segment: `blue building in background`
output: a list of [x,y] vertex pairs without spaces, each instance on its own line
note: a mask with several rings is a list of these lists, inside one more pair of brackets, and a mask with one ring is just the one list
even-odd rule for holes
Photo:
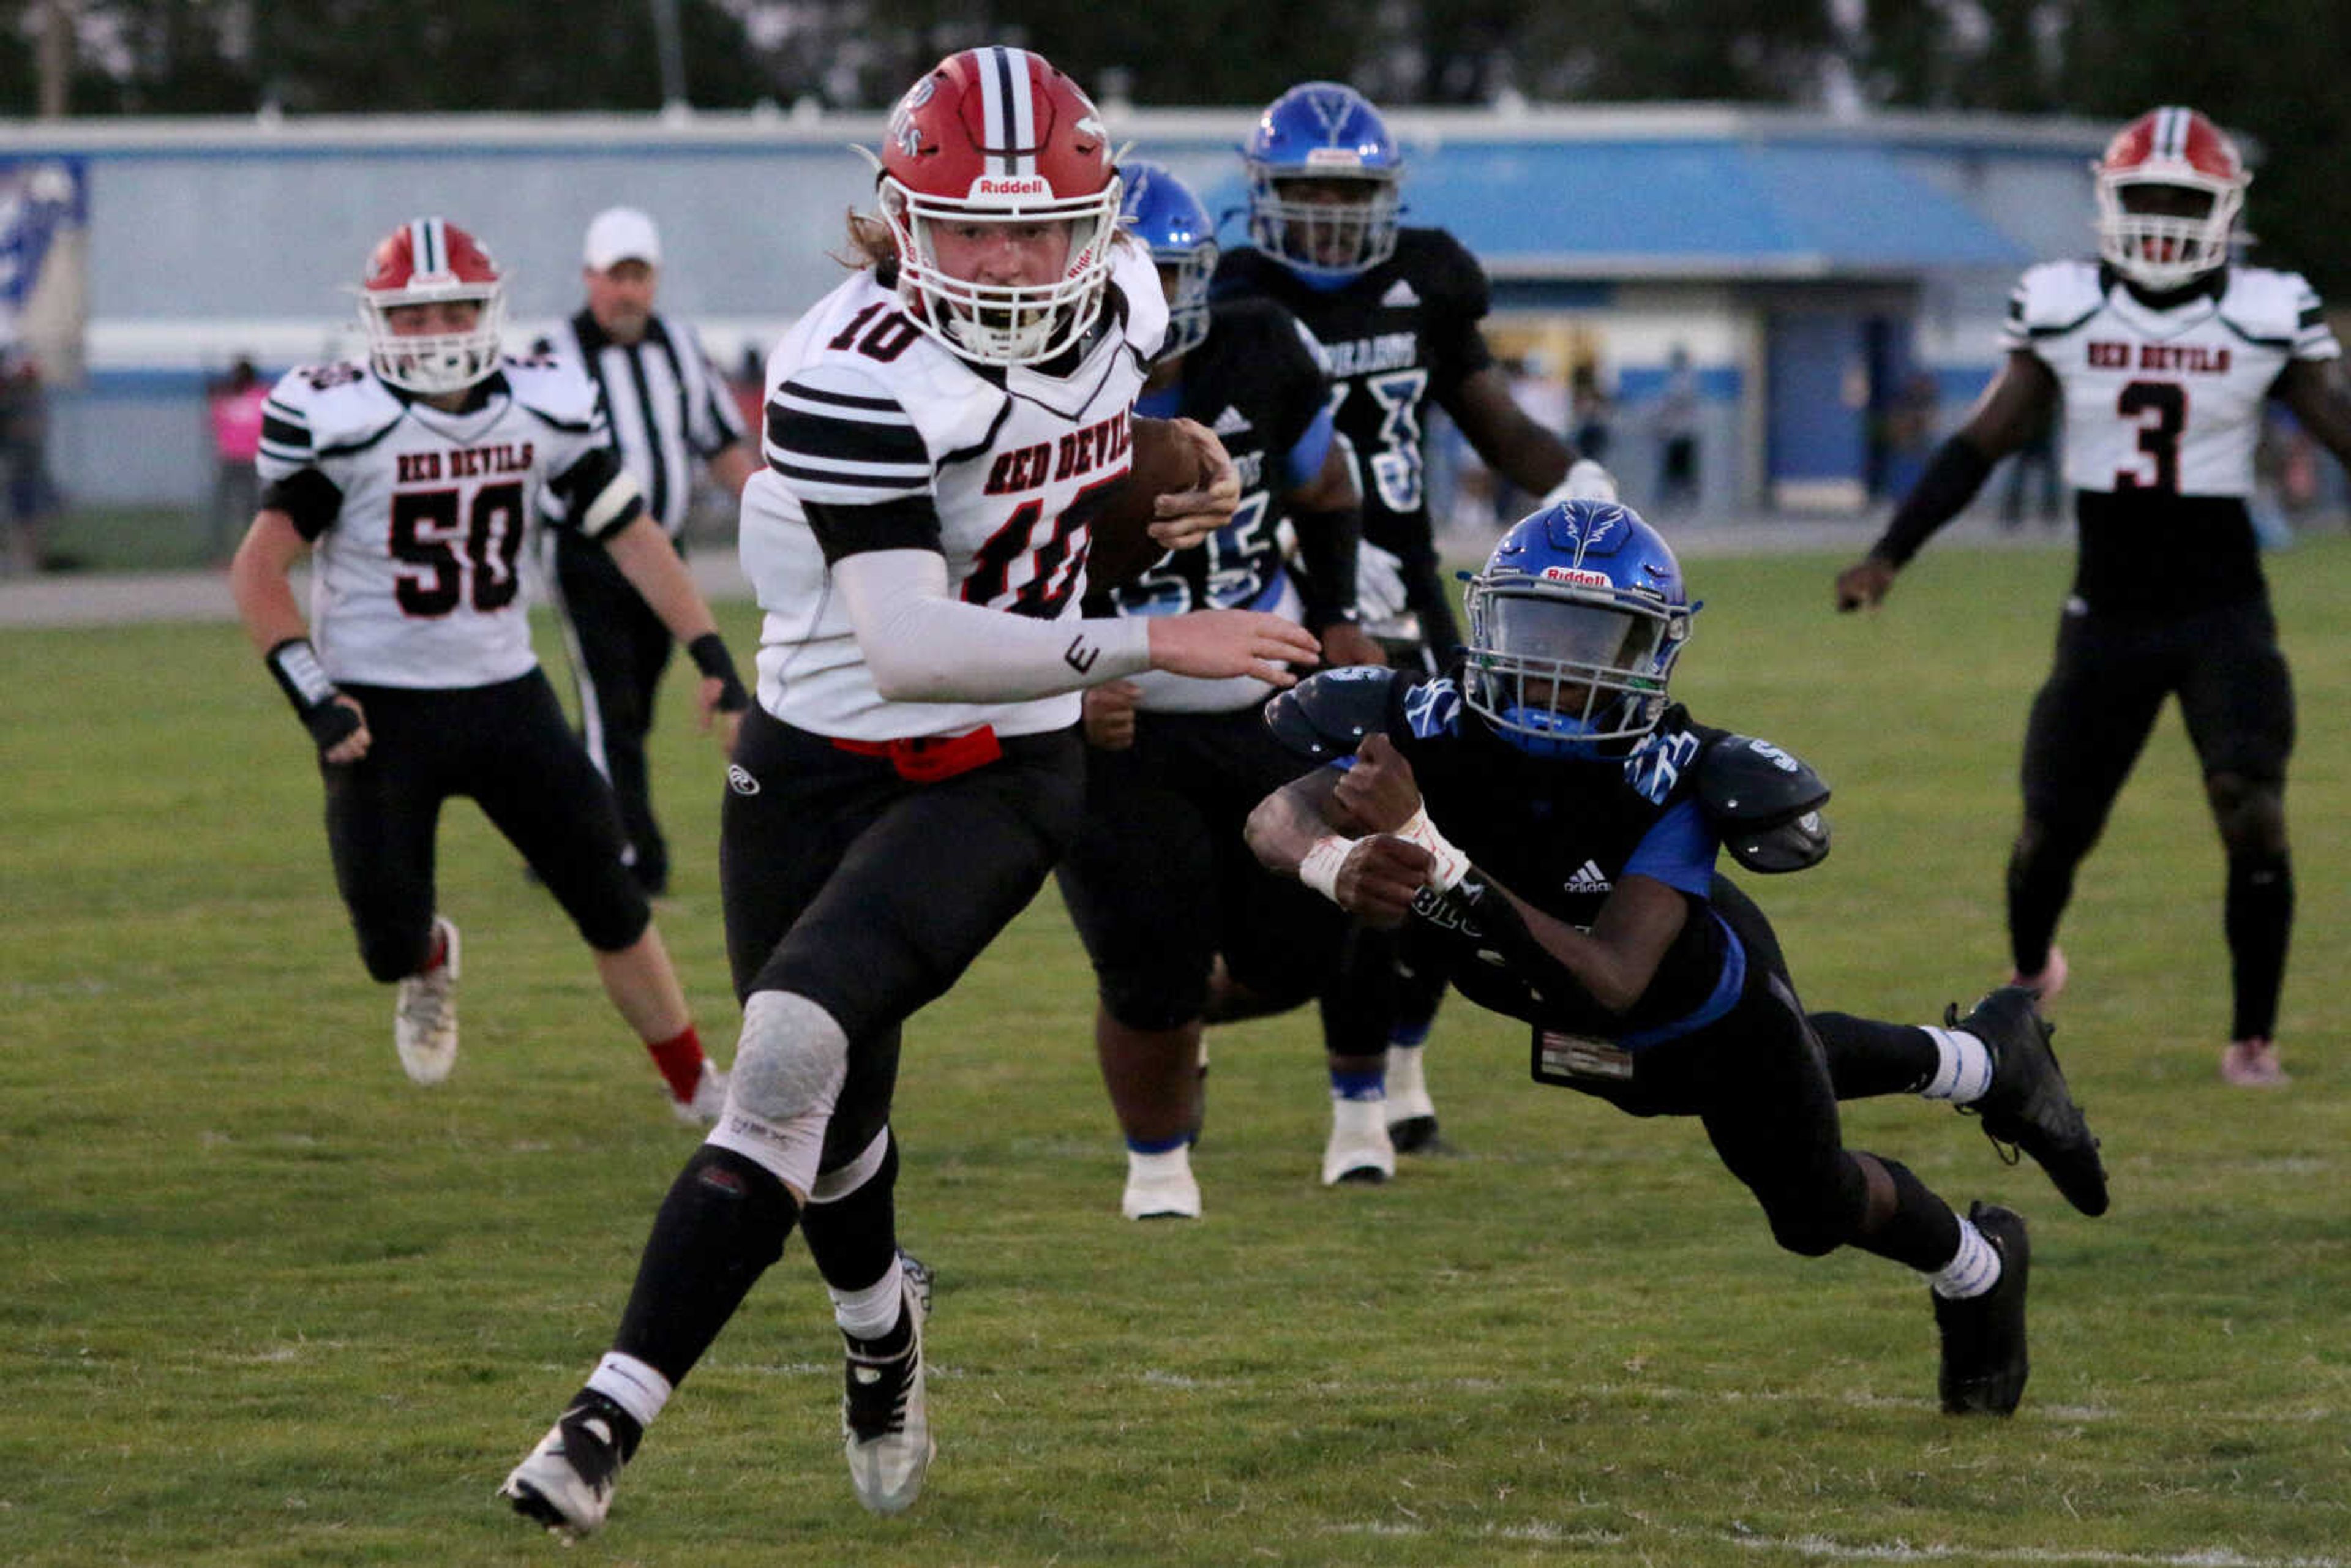
[[[1646,106],[1391,114],[1407,152],[1406,221],[1447,227],[1481,258],[1495,286],[1489,335],[1513,366],[1531,412],[1568,425],[1572,382],[1607,397],[1608,458],[1635,502],[1652,505],[1668,439],[1685,434],[1697,455],[1691,514],[1857,513],[1897,486],[1992,372],[2006,288],[2030,260],[2091,250],[2087,171],[2108,127],[2002,117],[1879,115],[1849,121],[1794,111]],[[870,203],[871,172],[845,148],[880,136],[879,117],[753,115],[67,122],[0,128],[0,158],[69,158],[83,180],[86,208],[87,375],[54,396],[52,467],[68,496],[100,505],[193,505],[209,481],[200,388],[242,353],[272,369],[353,350],[349,290],[373,240],[407,216],[434,212],[476,230],[508,270],[517,341],[578,308],[580,234],[594,211],[622,202],[651,211],[664,230],[664,306],[701,323],[722,365],[758,354],[841,275],[844,212]],[[1114,133],[1196,183],[1214,209],[1238,209],[1248,110],[1138,110],[1105,105]]]

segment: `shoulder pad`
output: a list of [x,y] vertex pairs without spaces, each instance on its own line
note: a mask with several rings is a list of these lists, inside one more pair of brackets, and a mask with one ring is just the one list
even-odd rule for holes
[[361,364],[343,361],[298,367],[287,372],[274,386],[265,404],[266,418],[277,423],[274,432],[266,422],[264,438],[280,458],[307,460],[328,455],[371,440],[401,418],[405,406]]
[[2300,274],[2261,267],[2232,266],[2218,307],[2220,314],[2241,334],[2258,342],[2294,343],[2307,326],[2324,323],[2324,310],[2316,292]]
[[2007,347],[2019,347],[2031,339],[2064,333],[2079,326],[2102,307],[2105,296],[2097,267],[2076,259],[2040,264],[2027,269],[2011,293],[2006,327]]
[[1353,754],[1367,735],[1387,730],[1395,690],[1403,679],[1402,673],[1377,665],[1343,666],[1316,674],[1269,699],[1264,709],[1265,719],[1276,738],[1294,752],[1322,762]]
[[1434,227],[1405,226],[1399,230],[1398,260],[1426,299],[1433,300],[1442,308],[1462,311],[1473,318],[1483,318],[1490,308],[1489,279],[1478,260],[1448,230]]
[[1829,848],[1829,830],[1817,809],[1830,798],[1830,789],[1806,763],[1765,740],[1728,734],[1706,749],[1698,765],[1696,792],[1699,806],[1735,859],[1747,869],[1769,874],[1806,869],[1825,857]]
[[599,392],[583,364],[565,354],[534,354],[527,358],[505,357],[499,364],[515,402],[552,421],[573,424],[584,423],[594,418]]

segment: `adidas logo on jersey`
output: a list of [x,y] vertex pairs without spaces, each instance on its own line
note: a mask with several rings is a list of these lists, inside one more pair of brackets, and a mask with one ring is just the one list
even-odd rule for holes
[[1212,423],[1212,431],[1219,436],[1237,434],[1253,429],[1252,423],[1234,406],[1228,404]]
[[1601,870],[1594,860],[1587,860],[1564,883],[1565,890],[1571,894],[1604,894],[1613,891],[1613,883]]
[[1384,294],[1380,302],[1383,307],[1401,307],[1417,305],[1421,298],[1407,280],[1398,278]]

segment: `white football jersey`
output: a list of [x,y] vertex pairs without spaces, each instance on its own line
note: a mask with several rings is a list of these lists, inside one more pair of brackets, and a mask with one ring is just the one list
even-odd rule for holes
[[601,537],[640,514],[635,486],[619,468],[594,389],[575,364],[507,359],[477,407],[453,414],[395,392],[365,366],[351,361],[298,368],[282,378],[267,399],[256,465],[270,505],[287,511],[313,549],[310,634],[328,676],[339,682],[425,689],[468,688],[516,678],[536,667],[517,563],[527,528],[549,484],[568,492],[568,509],[590,537]]
[[873,549],[936,549],[946,559],[949,590],[967,602],[1049,621],[1077,620],[1085,586],[1086,528],[1068,513],[1079,498],[1129,471],[1132,407],[1165,328],[1166,312],[1154,265],[1140,246],[1117,245],[1102,324],[1079,346],[1076,368],[1054,376],[1033,366],[976,367],[913,325],[895,294],[864,270],[810,308],[771,354],[767,371],[766,465],[744,491],[740,535],[741,563],[765,613],[758,663],[758,701],[774,716],[818,735],[870,741],[960,734],[987,724],[1005,736],[1047,732],[1077,722],[1080,695],[994,703],[889,703],[876,690],[810,514],[831,528],[836,556]]
[[2336,359],[2341,348],[2325,321],[2317,295],[2299,274],[2231,266],[2218,295],[2208,291],[2164,310],[2150,309],[2116,279],[2109,287],[2096,263],[2072,259],[2030,267],[2011,297],[2002,347],[2030,351],[2049,367],[2063,390],[2065,479],[2074,488],[2096,493],[2147,491],[2194,497],[2245,497],[2253,491],[2253,458],[2269,391],[2290,361]]

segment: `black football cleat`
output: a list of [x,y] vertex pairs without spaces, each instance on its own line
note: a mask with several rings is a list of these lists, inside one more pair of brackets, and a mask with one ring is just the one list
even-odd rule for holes
[[1979,1101],[1959,1109],[1980,1117],[1984,1131],[2009,1163],[2015,1164],[2019,1149],[2040,1164],[2065,1199],[2084,1215],[2101,1216],[2109,1207],[2107,1181],[2099,1155],[2100,1145],[2072,1096],[2049,1041],[2054,1027],[2038,1014],[2033,992],[2021,986],[2005,986],[1985,996],[1963,1019],[1954,1006],[1947,1009],[1945,1025],[1982,1040],[1994,1063],[1991,1087]]
[[2025,1317],[2030,1251],[2024,1219],[2006,1207],[1977,1200],[1968,1217],[2001,1256],[2002,1274],[1990,1291],[1973,1298],[1949,1299],[1930,1291],[1940,1340],[1939,1395],[1944,1413],[2011,1415],[2020,1402],[2029,1374]]
[[1409,1115],[1389,1122],[1388,1128],[1391,1143],[1398,1155],[1432,1154],[1445,1152],[1445,1146],[1439,1135],[1438,1121],[1435,1113],[1421,1115]]

